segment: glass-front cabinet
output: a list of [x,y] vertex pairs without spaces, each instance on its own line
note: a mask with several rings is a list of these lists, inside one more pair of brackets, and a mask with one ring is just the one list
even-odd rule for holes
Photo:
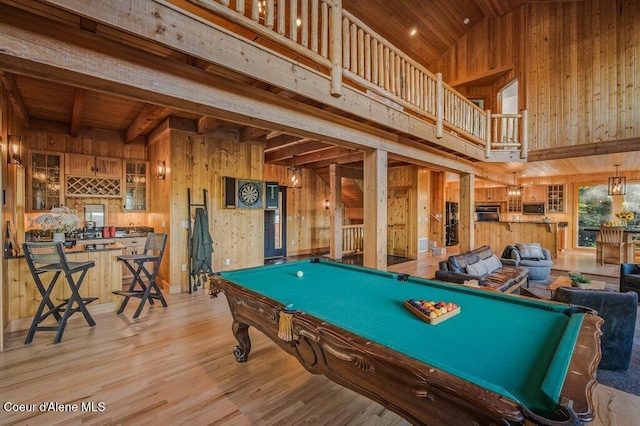
[[54,207],[59,207],[62,203],[62,190],[63,186],[62,182],[63,176],[62,172],[63,168],[63,153],[42,151],[31,151],[29,154],[29,162],[27,170],[27,211],[45,211],[50,210]]
[[148,163],[145,161],[139,161],[125,160],[125,184],[124,211],[147,211],[148,176]]

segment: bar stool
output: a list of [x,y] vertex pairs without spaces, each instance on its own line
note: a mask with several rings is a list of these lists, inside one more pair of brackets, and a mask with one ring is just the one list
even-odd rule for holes
[[[68,262],[62,243],[46,242],[24,242],[23,247],[27,263],[42,298],[26,337],[25,344],[30,344],[36,331],[57,331],[54,340],[55,345],[60,342],[69,317],[76,312],[81,312],[89,325],[94,327],[95,323],[85,306],[98,298],[82,298],[79,293],[79,289],[89,269],[95,266],[95,261],[79,262]],[[51,295],[59,277],[63,272],[71,291],[70,297],[56,306],[51,299]],[[46,288],[42,281],[40,274],[56,272]],[[53,326],[40,325],[48,316],[52,316],[57,320],[57,325]],[[76,282],[72,275],[81,271],[80,278]]]
[[[168,306],[155,280],[159,269],[165,248],[167,235],[165,234],[149,233],[147,237],[143,253],[139,254],[122,255],[117,257],[117,261],[122,261],[127,268],[131,271],[134,277],[127,291],[114,291],[113,294],[125,296],[116,314],[121,314],[126,307],[131,297],[141,298],[140,304],[134,314],[133,319],[137,318],[140,314],[143,307],[147,300],[152,306],[154,303],[154,299],[159,300],[164,307]],[[144,265],[148,262],[154,262],[153,270],[149,272]],[[141,271],[146,276],[147,280],[146,286],[141,276]],[[140,288],[136,289],[136,284],[140,284]]]

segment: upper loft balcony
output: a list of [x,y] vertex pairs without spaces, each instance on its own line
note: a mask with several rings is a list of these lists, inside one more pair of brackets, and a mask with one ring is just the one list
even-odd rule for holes
[[[321,106],[325,108],[340,109],[342,113],[398,135],[409,145],[433,148],[472,161],[500,162],[509,161],[527,161],[527,111],[517,114],[493,114],[480,108],[443,81],[441,74],[431,72],[416,59],[406,54],[342,7],[342,0],[187,0],[171,2],[235,35],[259,44],[267,50],[313,71],[324,82],[315,86],[316,93],[308,93],[268,78],[271,74],[265,71],[266,63],[257,74],[251,67],[233,70],[254,77],[317,102],[326,94],[339,99],[347,89],[355,91],[386,107],[389,113],[386,117],[372,117],[367,106],[345,101]],[[420,125],[403,125],[416,120]]]

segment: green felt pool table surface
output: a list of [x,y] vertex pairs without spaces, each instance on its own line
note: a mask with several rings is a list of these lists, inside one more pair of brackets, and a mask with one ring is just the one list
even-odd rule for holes
[[[584,314],[565,315],[566,306],[515,296],[411,277],[406,281],[398,280],[396,274],[322,260],[315,264],[307,260],[221,273],[224,278],[248,289],[370,340],[505,396],[540,414],[548,414],[555,409]],[[461,307],[461,313],[436,325],[427,324],[402,305],[408,299],[454,302]],[[302,270],[302,278],[296,275]]]

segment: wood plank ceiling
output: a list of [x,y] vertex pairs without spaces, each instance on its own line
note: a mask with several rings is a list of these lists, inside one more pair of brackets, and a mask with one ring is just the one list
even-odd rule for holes
[[[115,96],[18,75],[5,75],[2,80],[13,79],[33,129],[57,129],[75,136],[81,128],[115,132],[128,141],[144,137],[156,124],[170,114],[198,121],[198,132],[204,133],[218,127],[230,129],[238,134],[239,140],[251,140],[265,145],[265,163],[291,166],[294,158],[297,166],[314,169],[321,175],[326,174],[330,163],[361,165],[362,153],[351,149],[262,129],[246,128],[234,123],[220,121],[213,117],[203,117]],[[416,0],[397,2],[385,0],[343,0],[344,8],[371,26],[376,31],[399,47],[427,64],[432,63],[484,17],[501,16],[522,5],[527,0]],[[488,170],[494,169],[500,173],[515,173],[530,177],[574,174],[586,169],[594,173],[612,171],[612,156],[593,156],[586,158],[520,163],[486,164]],[[190,58],[180,57],[181,53],[145,43],[79,17],[67,16],[63,21],[144,49],[165,56],[174,56],[211,72],[226,73],[213,65]],[[619,161],[621,171],[640,168],[640,156],[629,153]],[[248,81],[237,75],[226,75],[245,84],[249,84],[289,97],[295,96],[260,82]],[[18,0],[22,8],[29,9],[38,4]],[[34,9],[35,13],[48,15],[52,10]],[[418,31],[413,37],[408,34],[413,27]]]

